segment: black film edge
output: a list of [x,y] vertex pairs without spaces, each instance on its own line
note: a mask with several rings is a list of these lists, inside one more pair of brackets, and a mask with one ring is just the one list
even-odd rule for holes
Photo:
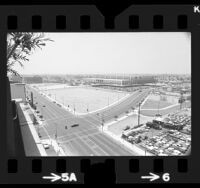
[[[198,147],[200,127],[198,126],[197,115],[197,102],[193,102],[199,96],[194,79],[198,78],[198,70],[197,65],[200,58],[199,48],[200,40],[200,6],[196,5],[135,5],[131,6],[115,17],[104,17],[96,7],[91,5],[45,5],[34,5],[32,6],[0,6],[0,41],[1,49],[0,53],[1,61],[1,78],[2,84],[1,110],[1,121],[6,123],[0,123],[1,127],[0,136],[0,170],[0,183],[82,183],[98,182],[125,183],[195,183],[199,183],[200,179],[200,162],[199,164],[200,155]],[[20,125],[19,114],[15,120],[10,113],[13,108],[17,108],[13,102],[11,102],[10,84],[6,77],[6,64],[8,55],[6,51],[6,39],[7,33],[12,33],[22,32],[45,32],[72,33],[117,33],[168,32],[185,32],[191,34],[191,46],[192,96],[192,122],[191,137],[192,143],[190,155],[172,156],[90,156],[83,157],[79,156],[74,157],[70,156],[53,157],[25,156],[26,143],[23,143],[23,139],[21,129],[16,125]]]

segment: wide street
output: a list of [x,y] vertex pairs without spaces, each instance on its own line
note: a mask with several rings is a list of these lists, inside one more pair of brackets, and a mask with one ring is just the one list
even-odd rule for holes
[[[45,120],[43,125],[37,130],[42,137],[40,139],[45,139],[49,138],[56,139],[59,144],[63,149],[67,155],[78,156],[88,156],[92,155],[97,156],[134,156],[138,154],[134,152],[125,147],[101,131],[102,116],[105,122],[109,120],[114,118],[114,116],[118,116],[128,110],[132,107],[136,107],[141,100],[147,95],[148,91],[144,91],[136,93],[132,95],[128,98],[117,105],[112,106],[102,111],[97,115],[97,113],[92,114],[83,116],[77,116],[69,112],[63,108],[54,103],[34,89],[27,87],[29,91],[33,92],[34,99],[34,103],[37,103],[37,108],[43,116]],[[79,124],[79,126],[73,127],[70,126],[74,124]]]

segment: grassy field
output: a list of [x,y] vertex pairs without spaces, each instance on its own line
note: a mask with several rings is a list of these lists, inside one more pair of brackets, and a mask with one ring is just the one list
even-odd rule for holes
[[122,98],[128,95],[124,92],[118,92],[109,90],[93,88],[89,88],[85,87],[86,88],[80,87],[69,87],[71,88],[56,89],[48,90],[48,93],[52,95],[51,96],[52,98],[68,107],[68,105],[71,110],[74,110],[74,108],[77,113],[85,113],[97,110],[105,107],[113,103],[117,102]]
[[141,109],[151,109],[164,108],[169,106],[173,104],[167,101],[158,101],[150,99],[147,99],[143,106],[142,105]]
[[[170,108],[164,109],[165,110],[160,109],[159,112],[159,114],[164,115],[174,112],[178,111],[180,110],[180,106],[178,103],[177,105]],[[146,116],[150,116],[151,117],[156,115],[157,113],[158,115],[158,111],[157,109],[155,110],[142,110],[141,108],[141,114]],[[191,102],[187,101],[189,102],[185,102],[182,106],[183,108],[186,107],[191,107]]]
[[171,105],[179,103],[178,102],[178,98],[173,96],[162,95],[150,94],[145,102],[141,107],[141,109],[156,109],[160,108],[159,109],[167,107]]

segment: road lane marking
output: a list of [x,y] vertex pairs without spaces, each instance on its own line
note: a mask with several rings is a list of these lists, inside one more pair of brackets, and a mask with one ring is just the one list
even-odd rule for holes
[[[81,138],[81,139],[84,138],[88,138],[89,136],[93,136],[101,133],[93,133],[88,135],[82,136],[80,137],[79,135],[76,139],[76,137],[74,137],[70,139],[68,139],[64,141],[59,141],[60,144],[61,142],[61,144],[75,140],[78,138]],[[75,134],[77,136],[77,134],[73,133],[73,137]]]

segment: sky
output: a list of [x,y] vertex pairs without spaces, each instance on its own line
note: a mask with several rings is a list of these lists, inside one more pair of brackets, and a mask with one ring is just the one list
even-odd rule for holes
[[110,32],[106,33],[45,33],[45,36],[51,38],[55,42],[47,42],[46,46],[43,47],[42,50],[38,49],[29,56],[29,62],[24,63],[24,68],[23,68],[16,64],[13,68],[21,74],[98,74],[113,74],[117,73],[122,74],[191,74],[191,37],[190,33],[182,32],[129,32],[113,33]]

